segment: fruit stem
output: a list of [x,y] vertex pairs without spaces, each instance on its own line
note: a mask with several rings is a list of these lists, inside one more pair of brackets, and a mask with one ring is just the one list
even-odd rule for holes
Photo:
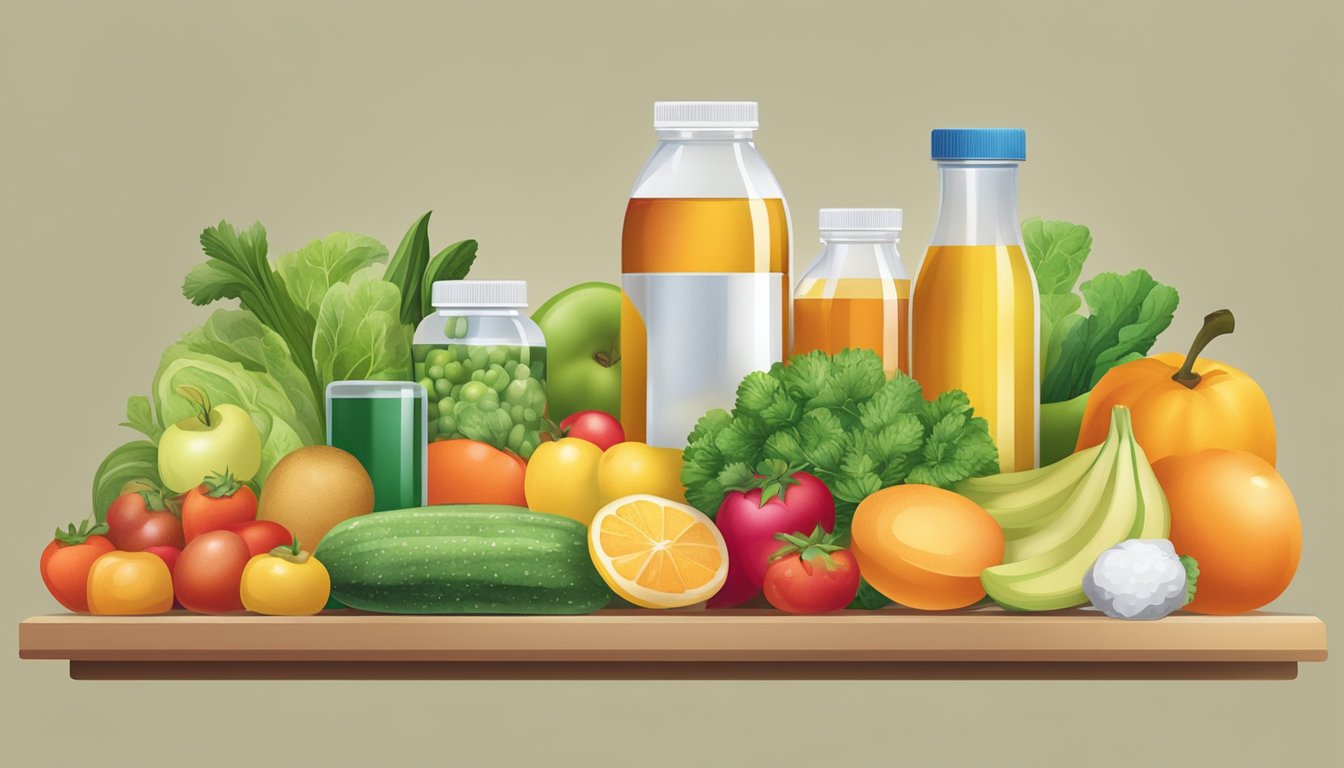
[[612,350],[607,352],[598,352],[594,354],[594,360],[605,368],[609,368],[619,363],[621,357],[618,350]]
[[178,394],[188,399],[196,410],[196,418],[206,427],[211,427],[211,405],[208,395],[198,388],[186,385],[181,385],[175,388]]
[[269,554],[296,564],[304,564],[309,558],[309,553],[301,550],[300,543],[296,535],[290,544],[277,546],[270,551]]
[[1220,309],[1206,316],[1204,320],[1204,325],[1196,336],[1182,367],[1172,376],[1173,380],[1192,390],[1202,381],[1202,376],[1193,370],[1198,356],[1213,339],[1219,336],[1232,333],[1235,327],[1235,318],[1229,309]]

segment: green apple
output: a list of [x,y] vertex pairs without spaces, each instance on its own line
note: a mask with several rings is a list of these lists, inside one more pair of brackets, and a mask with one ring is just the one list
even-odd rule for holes
[[621,289],[615,285],[603,282],[588,282],[573,286],[551,297],[531,316],[544,333],[547,345],[547,396],[548,418],[557,423],[573,413],[586,410],[604,411],[619,420],[621,383],[620,332]]
[[179,386],[177,392],[192,401],[197,410],[197,415],[180,421],[164,430],[158,445],[158,463],[160,478],[165,486],[176,493],[183,493],[199,485],[207,475],[229,473],[240,482],[252,479],[260,469],[261,451],[261,436],[249,414],[237,405],[223,404],[212,407],[206,394],[195,387]]

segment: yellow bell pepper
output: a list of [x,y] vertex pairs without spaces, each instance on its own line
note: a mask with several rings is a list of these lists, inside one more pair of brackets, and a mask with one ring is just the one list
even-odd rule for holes
[[680,480],[682,453],[677,449],[659,448],[636,442],[619,443],[604,452],[594,444],[578,438],[564,438],[542,443],[528,461],[524,485],[528,509],[569,517],[587,525],[604,505],[618,498],[634,494],[649,494],[685,503],[684,489]]

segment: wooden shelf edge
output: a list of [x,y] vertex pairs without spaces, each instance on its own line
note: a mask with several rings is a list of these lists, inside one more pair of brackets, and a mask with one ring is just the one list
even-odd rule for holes
[[70,661],[70,678],[78,680],[445,680],[789,680],[1167,680],[1294,680],[1299,668],[1296,662],[886,662],[812,663],[667,662],[659,663],[589,662],[550,663],[546,662],[323,662],[319,661],[259,662]]

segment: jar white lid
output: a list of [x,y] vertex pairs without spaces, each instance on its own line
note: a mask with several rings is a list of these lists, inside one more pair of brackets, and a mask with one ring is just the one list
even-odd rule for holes
[[902,209],[892,208],[822,208],[819,212],[819,231],[865,231],[900,232],[902,228]]
[[495,307],[524,308],[528,306],[526,281],[518,280],[484,281],[468,280],[434,281],[432,288],[432,304],[436,307]]
[[759,127],[757,102],[747,101],[661,101],[654,104],[654,126],[655,130],[672,129],[720,128],[725,129],[755,129]]

